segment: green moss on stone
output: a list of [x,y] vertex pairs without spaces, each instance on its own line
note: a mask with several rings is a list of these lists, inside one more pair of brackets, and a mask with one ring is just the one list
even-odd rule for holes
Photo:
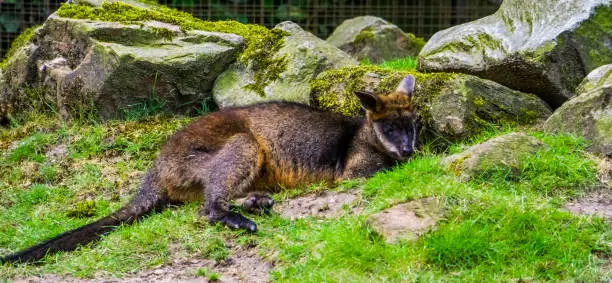
[[[197,30],[218,32],[234,34],[242,36],[247,42],[246,47],[238,58],[239,62],[251,65],[256,76],[255,81],[249,88],[259,93],[263,93],[263,88],[270,82],[277,79],[286,66],[286,57],[276,57],[272,56],[283,46],[283,39],[288,33],[277,29],[270,30],[260,25],[244,24],[234,21],[222,21],[214,22],[202,20],[194,17],[190,14],[160,5],[153,5],[151,9],[147,9],[134,6],[121,2],[105,2],[99,7],[85,5],[63,4],[55,14],[61,17],[79,19],[87,19],[123,23],[127,24],[148,21],[158,21],[178,26],[182,31]],[[162,38],[168,38],[169,34],[163,31]]]
[[250,46],[243,52],[239,58],[239,62],[247,65],[250,63],[254,73],[253,78],[254,82],[245,86],[245,89],[253,91],[261,96],[265,96],[264,89],[269,83],[279,78],[280,74],[286,70],[288,63],[285,56],[273,56],[284,45],[284,37],[288,35],[288,32],[278,29],[273,29],[269,31],[269,36],[264,40],[260,40]]
[[485,102],[483,98],[481,96],[477,96],[474,100],[473,102],[475,107],[476,106],[478,108],[485,106]]
[[[326,71],[320,74],[316,79],[311,82],[311,88],[314,94],[314,102],[318,107],[348,116],[356,116],[362,114],[362,110],[357,99],[354,94],[354,91],[365,89],[367,86],[363,79],[368,73],[374,74],[381,79],[378,85],[374,88],[374,92],[382,94],[389,93],[394,91],[401,79],[409,74],[414,75],[417,82],[417,86],[413,96],[413,100],[416,106],[423,105],[429,102],[433,95],[438,95],[448,80],[452,79],[455,75],[451,73],[434,73],[426,74],[417,72],[413,70],[399,71],[387,69],[376,66],[352,66],[339,69]],[[338,97],[337,88],[340,84],[343,88],[342,97]]]
[[373,32],[373,28],[372,27],[368,27],[368,28],[363,29],[359,34],[355,36],[354,43],[356,45],[364,45],[374,40],[375,36]]
[[595,8],[594,15],[589,19],[581,23],[579,27],[576,29],[575,33],[584,45],[582,50],[588,50],[586,56],[588,58],[587,65],[587,70],[592,70],[602,65],[609,64],[612,60],[612,48],[607,46],[612,38],[611,34],[612,32],[612,5],[608,4],[609,5],[602,5]]
[[478,37],[478,43],[487,47],[491,49],[499,49],[499,50],[503,49],[501,42],[493,37],[489,34],[485,33],[479,33],[477,39]]
[[411,45],[413,46],[413,48],[417,50],[417,53],[425,46],[426,42],[424,38],[415,36],[413,33],[405,33],[405,34],[409,40]]
[[4,68],[9,58],[20,48],[24,46],[28,43],[32,36],[34,35],[35,31],[41,25],[37,25],[29,28],[23,31],[20,35],[15,38],[11,44],[10,48],[5,55],[3,60],[0,63],[0,68]]
[[172,41],[175,35],[174,32],[166,28],[158,27],[149,27],[149,30],[151,30],[151,32],[155,34],[155,36],[159,38],[163,38],[166,41]]

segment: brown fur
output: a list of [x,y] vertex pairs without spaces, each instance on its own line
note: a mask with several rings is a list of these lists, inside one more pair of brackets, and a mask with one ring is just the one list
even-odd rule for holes
[[[274,190],[280,187],[292,187],[317,182],[335,182],[349,178],[369,176],[375,172],[392,166],[411,155],[416,134],[409,93],[397,92],[386,96],[376,96],[366,93],[356,93],[367,112],[366,118],[347,118],[294,103],[268,103],[240,108],[228,109],[201,117],[168,139],[153,167],[144,178],[142,187],[131,202],[119,211],[96,222],[63,234],[42,244],[4,258],[2,261],[32,261],[40,259],[45,253],[63,250],[70,250],[81,244],[91,241],[123,222],[131,222],[168,203],[195,200],[204,201],[199,214],[212,222],[220,222],[232,228],[242,228],[252,231],[256,230],[255,224],[240,214],[230,210],[230,200],[255,191]],[[274,201],[258,194],[251,194],[247,210],[270,207]],[[411,93],[414,82],[414,78],[407,85]]]

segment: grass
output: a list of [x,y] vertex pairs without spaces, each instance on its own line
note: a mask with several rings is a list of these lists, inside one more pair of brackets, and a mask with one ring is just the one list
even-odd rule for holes
[[[350,180],[339,185],[333,190],[362,189],[364,213],[336,219],[283,219],[278,215],[250,216],[261,229],[255,234],[233,231],[217,225],[210,226],[197,218],[198,202],[166,209],[133,225],[120,227],[97,242],[70,252],[47,256],[40,265],[4,265],[0,271],[0,278],[11,278],[52,273],[84,278],[96,276],[122,276],[168,263],[177,258],[203,258],[222,262],[234,253],[225,243],[240,246],[255,246],[261,257],[276,262],[270,276],[274,281],[291,282],[446,281],[511,281],[520,279],[542,281],[599,281],[611,275],[603,266],[612,253],[610,225],[598,217],[572,215],[559,209],[567,199],[584,194],[596,185],[595,164],[582,152],[587,143],[576,137],[526,131],[547,144],[549,148],[523,160],[519,173],[510,178],[502,169],[463,183],[437,165],[446,154],[433,152],[425,148],[410,161],[391,170],[379,173],[367,180]],[[133,121],[116,121],[66,124],[46,116],[34,114],[0,131],[0,255],[13,252],[70,229],[90,222],[116,209],[126,202],[139,186],[139,179],[151,164],[165,138],[187,123],[190,119],[153,116]],[[426,234],[417,241],[389,245],[370,231],[365,222],[366,216],[401,202],[431,196],[440,199],[446,214],[436,230]],[[470,145],[516,129],[509,127],[492,127],[480,135],[450,148],[449,153],[457,152]],[[222,276],[209,269],[194,270],[194,275],[213,281]],[[301,190],[291,189],[273,196],[279,201],[299,195]],[[64,153],[52,158],[49,153],[62,145],[65,149]],[[319,184],[305,189],[310,192],[325,189]]]
[[[416,70],[417,62],[417,58],[415,57],[407,57],[403,58],[398,59],[385,61],[377,65],[379,66],[387,69],[398,70]],[[374,65],[367,59],[365,59],[361,61],[362,66],[363,65]]]
[[[583,152],[588,143],[578,137],[548,134],[522,129],[545,142],[547,148],[523,159],[515,173],[500,168],[464,182],[438,166],[445,155],[459,152],[469,146],[499,135],[517,130],[516,126],[492,125],[479,135],[452,146],[444,153],[434,152],[427,145],[407,163],[377,174],[368,180],[348,180],[331,189],[338,191],[356,189],[362,190],[363,213],[335,219],[283,219],[278,214],[249,216],[258,224],[260,231],[250,234],[204,223],[197,216],[199,202],[166,209],[132,225],[120,227],[100,240],[71,252],[49,255],[38,265],[4,265],[0,271],[0,280],[51,273],[84,278],[103,275],[120,277],[171,262],[175,259],[204,258],[218,263],[228,259],[234,253],[227,243],[237,246],[255,246],[260,256],[276,264],[270,275],[273,280],[284,282],[475,281],[573,281],[596,282],[612,276],[606,265],[612,257],[612,230],[607,222],[597,217],[572,215],[559,208],[570,199],[584,194],[597,185],[595,165]],[[125,204],[138,188],[141,176],[149,168],[165,138],[190,121],[186,118],[174,118],[162,115],[165,102],[155,98],[155,83],[148,101],[125,109],[126,121],[78,121],[68,124],[42,114],[32,113],[23,119],[11,121],[11,126],[0,131],[0,254],[4,255],[24,248],[65,231],[96,220]],[[435,229],[415,241],[388,245],[365,224],[367,216],[402,202],[432,196],[440,200],[446,214]],[[275,200],[282,201],[305,193],[327,189],[323,184],[317,184],[301,189],[288,189],[273,196]],[[397,70],[414,70],[417,59],[408,57],[381,63],[382,67]],[[207,268],[198,268],[192,274],[216,282],[222,276]],[[208,102],[203,100],[199,113],[210,111]]]

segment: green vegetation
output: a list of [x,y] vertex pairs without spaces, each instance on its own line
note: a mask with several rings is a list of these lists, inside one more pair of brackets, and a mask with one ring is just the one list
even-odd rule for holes
[[0,69],[4,68],[9,58],[14,55],[16,51],[27,43],[34,34],[35,30],[40,27],[38,24],[37,26],[33,26],[25,30],[18,36],[12,41],[11,46],[0,63]]
[[[357,99],[353,94],[354,91],[365,89],[366,85],[362,78],[370,73],[374,73],[380,77],[380,82],[373,91],[380,93],[388,93],[393,91],[401,79],[406,75],[411,74],[415,76],[416,81],[423,82],[420,88],[415,91],[414,96],[416,105],[427,102],[431,99],[432,94],[437,94],[447,81],[455,77],[453,73],[433,73],[427,74],[417,72],[409,67],[410,62],[414,59],[406,58],[397,60],[383,63],[382,66],[365,65],[348,67],[326,71],[320,74],[316,79],[311,82],[311,87],[314,93],[315,103],[321,108],[349,116],[355,116],[361,114],[362,110]],[[344,86],[344,98],[339,100],[333,88],[337,82],[346,82]]]
[[[426,145],[418,155],[405,164],[366,180],[351,180],[341,184],[333,190],[362,189],[363,212],[334,219],[309,218],[294,220],[283,219],[278,214],[249,216],[258,223],[260,231],[255,234],[233,231],[217,225],[211,226],[197,218],[198,202],[164,210],[132,225],[120,227],[99,241],[70,252],[47,256],[40,265],[4,265],[0,271],[0,279],[52,273],[81,277],[104,276],[121,276],[181,259],[203,258],[219,263],[232,256],[237,248],[254,247],[262,257],[275,262],[271,275],[274,280],[295,282],[350,281],[506,281],[524,278],[539,281],[575,280],[591,282],[611,275],[602,267],[612,252],[612,228],[600,218],[572,215],[559,209],[570,198],[582,195],[596,185],[595,165],[582,151],[588,145],[577,137],[528,132],[546,143],[547,148],[525,158],[515,174],[509,174],[502,167],[464,183],[438,165],[443,154],[432,153]],[[112,121],[90,124],[66,124],[48,116],[34,115],[14,122],[12,128],[0,129],[0,254],[5,254],[35,244],[41,240],[90,222],[116,209],[126,202],[139,186],[141,177],[154,159],[163,140],[190,120],[155,116],[135,121]],[[373,235],[365,224],[365,217],[400,202],[430,196],[440,199],[446,214],[435,231],[429,232],[417,241],[388,245],[380,237]],[[490,127],[481,134],[450,148],[449,153],[458,152],[467,146],[516,129],[510,126]],[[223,278],[211,268],[199,268],[190,272],[212,281]],[[301,193],[298,189],[273,195],[278,202]],[[305,190],[314,191],[326,190],[321,183]]]

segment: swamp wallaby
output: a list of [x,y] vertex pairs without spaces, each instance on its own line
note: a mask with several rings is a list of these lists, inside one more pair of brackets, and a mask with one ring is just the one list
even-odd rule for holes
[[94,240],[123,223],[131,223],[156,209],[164,208],[167,204],[195,200],[205,200],[199,213],[212,223],[220,222],[230,227],[256,231],[256,224],[239,213],[230,210],[230,199],[247,195],[247,200],[243,205],[246,211],[270,209],[274,201],[266,194],[252,193],[281,185],[288,187],[322,181],[335,182],[348,178],[365,177],[409,158],[414,151],[416,136],[416,118],[410,102],[415,83],[414,76],[407,76],[401,82],[395,92],[381,96],[366,92],[355,92],[366,113],[366,118],[349,118],[292,103],[275,102],[224,110],[208,114],[196,120],[169,138],[163,147],[159,156],[144,178],[141,187],[130,202],[117,211],[97,221],[64,233],[43,243],[2,258],[0,262],[23,262],[39,260],[48,253],[72,250],[78,246]]

